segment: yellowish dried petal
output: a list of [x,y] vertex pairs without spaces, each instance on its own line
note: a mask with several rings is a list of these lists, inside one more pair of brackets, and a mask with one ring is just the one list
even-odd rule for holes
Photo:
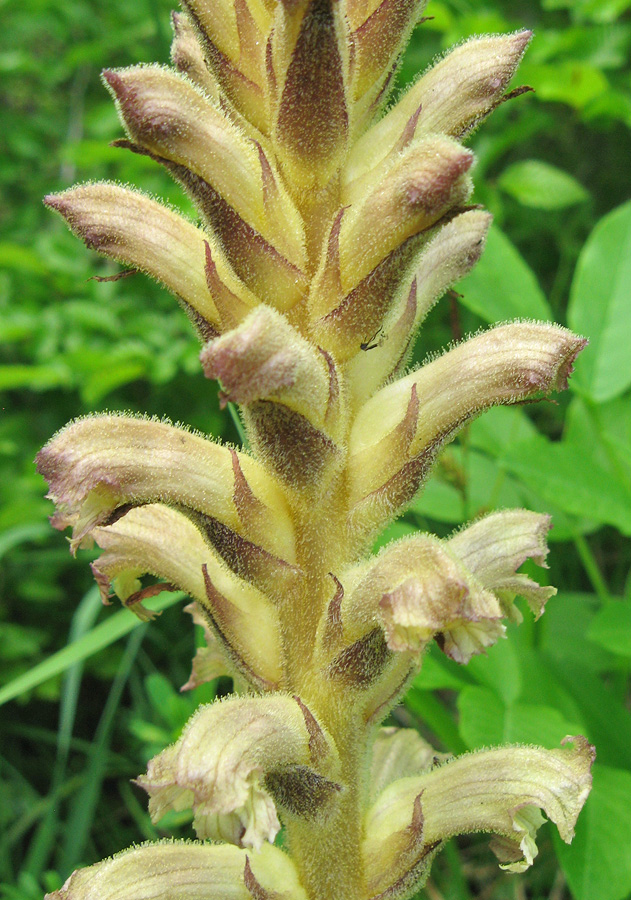
[[97,864],[74,872],[59,890],[46,895],[46,900],[119,900],[132,897],[136,900],[217,900],[260,900],[247,888],[247,866],[267,898],[278,897],[284,900],[306,900],[306,895],[300,884],[295,868],[287,856],[276,848],[267,845],[256,851],[246,851],[226,844],[222,846],[180,841],[161,841],[135,847]]
[[[419,803],[422,811],[423,836],[418,858],[454,835],[478,831],[497,834],[511,841],[520,851],[521,860],[508,866],[513,870],[525,869],[536,853],[534,835],[541,820],[531,811],[540,808],[557,826],[561,838],[568,843],[572,840],[576,820],[591,788],[591,766],[595,753],[584,737],[565,738],[571,746],[551,751],[540,748],[519,746],[479,751],[458,758],[420,776],[404,778],[390,784],[371,807],[366,818],[366,836],[363,849],[368,881],[373,887],[370,893],[386,889],[398,867],[396,859],[385,860],[381,849],[385,844],[393,846],[395,836],[408,834]],[[416,873],[419,885],[428,874],[425,867]]]
[[484,587],[494,592],[500,600],[505,615],[516,621],[521,621],[521,614],[513,603],[515,596],[524,596],[528,601],[530,607],[537,618],[542,614],[547,600],[556,593],[556,589],[549,586],[540,586],[525,574],[516,571],[528,559],[532,559],[539,565],[544,566],[548,550],[546,540],[551,524],[551,517],[520,509],[498,512],[487,516],[453,536],[447,543],[448,547],[476,577]]
[[370,781],[370,796],[374,799],[389,785],[398,779],[423,773],[447,758],[444,754],[439,754],[421,736],[417,730],[410,728],[384,727],[379,730],[373,748]]
[[476,580],[439,539],[429,535],[415,535],[390,544],[373,563],[367,564],[348,576],[349,582],[356,584],[343,608],[343,617],[351,623],[370,622],[377,613],[385,631],[388,647],[399,653],[412,652],[418,657],[428,643],[436,637],[445,653],[460,663],[467,662],[473,654],[480,653],[505,633],[501,623],[502,609],[496,597]]
[[[162,422],[128,416],[113,415],[82,418],[62,429],[38,454],[37,464],[50,486],[50,496],[59,506],[58,527],[73,524],[75,542],[79,541],[97,525],[106,524],[130,506],[159,501],[177,505],[216,520],[289,563],[295,563],[293,528],[283,490],[263,466],[244,453],[236,453],[199,435]],[[239,508],[236,492],[243,478],[257,502],[258,514],[250,515],[246,507]]]
[[219,328],[219,314],[209,294],[204,275],[205,241],[209,236],[175,212],[145,195],[108,182],[101,182],[77,186],[61,193],[47,196],[44,202],[63,216],[74,233],[83,239],[87,246],[124,264],[140,269],[160,281],[179,298],[207,340]]
[[[363,406],[355,420],[349,441],[351,500],[354,504],[363,501],[367,522],[373,517],[380,523],[406,502],[411,500],[439,446],[451,438],[462,424],[492,405],[513,403],[543,392],[565,389],[574,359],[587,342],[561,327],[544,323],[525,322],[498,326],[468,340],[407,376],[382,389]],[[408,481],[398,482],[409,469]],[[359,519],[364,518],[364,510],[357,509]],[[384,499],[380,498],[378,491],[385,491]],[[392,501],[388,501],[390,481]]]
[[180,691],[191,690],[200,685],[214,680],[220,677],[232,674],[222,651],[220,641],[208,625],[208,621],[203,612],[203,607],[194,601],[183,609],[192,616],[195,624],[203,628],[205,645],[197,648],[193,661],[191,673],[188,681],[181,687]]
[[[309,789],[313,775],[310,735],[301,706],[293,698],[278,693],[262,698],[232,698],[200,708],[187,725],[181,738],[149,763],[147,775],[139,778],[138,783],[150,793],[149,809],[153,820],[158,821],[168,809],[194,808],[194,828],[200,838],[230,838],[242,846],[259,848],[265,840],[272,843],[280,827],[270,783],[278,790],[290,783],[295,790],[292,812],[310,816],[316,815],[321,797]],[[336,768],[336,753],[330,741],[326,739],[328,754],[324,760],[327,775]],[[298,782],[291,777],[294,772],[299,774]]]
[[[92,568],[106,603],[111,586],[127,607],[142,616],[142,596],[140,579],[147,574],[157,577],[185,592],[206,610],[221,646],[223,657],[231,672],[237,671],[258,688],[267,690],[278,685],[282,678],[281,663],[280,626],[277,612],[270,600],[252,585],[245,583],[226,567],[190,519],[181,513],[160,504],[148,504],[131,510],[114,524],[94,530],[94,538],[103,552]],[[209,578],[215,593],[209,598],[206,583]]]

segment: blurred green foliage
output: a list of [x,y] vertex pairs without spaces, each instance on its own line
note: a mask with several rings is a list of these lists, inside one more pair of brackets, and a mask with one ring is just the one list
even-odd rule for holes
[[[493,211],[496,220],[481,264],[458,288],[462,299],[445,298],[432,314],[420,338],[416,358],[487,323],[514,317],[555,318],[591,338],[566,395],[553,403],[498,409],[482,417],[445,453],[426,492],[381,541],[420,527],[444,534],[484,510],[520,504],[554,513],[549,578],[561,589],[539,624],[530,620],[465,670],[431,653],[397,718],[401,724],[422,725],[436,744],[455,753],[494,742],[521,741],[556,746],[566,733],[584,732],[598,747],[594,789],[570,849],[542,836],[540,861],[521,880],[499,873],[481,839],[463,841],[441,855],[424,898],[464,900],[474,897],[621,900],[631,895],[631,716],[628,709],[631,656],[631,402],[631,204],[623,202],[631,196],[631,0],[431,0],[400,71],[401,88],[448,46],[473,34],[531,27],[536,35],[516,81],[536,90],[502,105],[471,141],[478,157],[475,199]],[[31,463],[38,448],[67,420],[90,411],[127,409],[168,416],[237,443],[233,422],[219,411],[216,387],[201,377],[194,333],[167,293],[138,275],[112,283],[90,279],[115,274],[117,268],[88,251],[40,204],[43,195],[82,180],[113,179],[137,185],[194,214],[186,197],[151,161],[108,146],[121,132],[113,105],[99,82],[100,68],[169,58],[171,0],[0,0],[0,98],[3,117],[0,150],[0,699],[0,880],[6,900],[33,900],[61,883],[71,869],[160,833],[147,817],[144,800],[130,784],[152,754],[172,740],[196,704],[230,688],[221,682],[183,695],[176,690],[188,677],[195,632],[169,594],[162,617],[147,628],[124,611],[101,610],[84,551],[73,561],[65,538],[48,527],[45,486]],[[170,822],[177,834],[190,834],[187,817]]]

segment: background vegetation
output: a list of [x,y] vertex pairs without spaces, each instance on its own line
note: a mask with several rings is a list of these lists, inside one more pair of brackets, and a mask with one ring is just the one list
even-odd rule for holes
[[[435,17],[418,28],[401,72],[402,85],[446,47],[472,34],[532,27],[537,33],[516,81],[537,91],[502,105],[471,142],[478,156],[476,198],[493,211],[496,224],[479,268],[458,287],[462,299],[444,298],[430,318],[417,348],[417,357],[489,322],[523,316],[564,322],[591,338],[566,395],[557,402],[495,410],[479,420],[444,455],[431,483],[416,505],[383,539],[418,528],[445,533],[484,510],[524,504],[554,514],[549,579],[561,589],[538,624],[530,617],[504,641],[464,669],[431,654],[396,721],[420,727],[440,748],[454,752],[498,742],[537,742],[553,748],[565,734],[583,732],[598,746],[594,788],[570,850],[543,828],[539,861],[524,878],[500,874],[483,840],[468,839],[444,851],[422,896],[428,900],[481,898],[619,900],[631,896],[631,722],[629,684],[631,665],[631,403],[631,203],[631,69],[631,0],[431,0],[426,13]],[[0,100],[3,113],[0,164],[0,494],[0,880],[5,900],[30,900],[59,885],[72,869],[159,833],[146,816],[144,798],[130,783],[151,756],[174,738],[196,704],[230,688],[221,682],[183,695],[195,639],[192,625],[176,604],[147,628],[123,610],[101,609],[84,552],[73,561],[65,538],[48,527],[44,485],[31,464],[37,449],[70,418],[94,410],[133,410],[168,416],[237,442],[233,421],[219,413],[216,387],[201,377],[193,332],[168,295],[141,276],[100,283],[90,278],[115,274],[116,267],[88,252],[41,204],[42,195],[82,180],[111,178],[136,184],[190,210],[189,202],[153,163],[107,146],[121,134],[113,106],[99,81],[100,68],[169,58],[171,0],[0,0]],[[172,822],[176,833],[190,834],[186,816]]]

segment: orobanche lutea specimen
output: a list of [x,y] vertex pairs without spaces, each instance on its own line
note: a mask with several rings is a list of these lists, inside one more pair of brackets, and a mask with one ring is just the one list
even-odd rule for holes
[[537,616],[554,591],[517,572],[526,558],[544,564],[548,517],[524,510],[490,513],[445,541],[424,533],[394,541],[371,557],[373,539],[417,495],[440,448],[481,411],[562,389],[584,340],[553,324],[515,321],[477,334],[417,369],[407,367],[414,336],[430,308],[480,257],[491,217],[469,201],[473,155],[460,141],[500,103],[531,36],[528,31],[475,38],[444,56],[393,105],[386,105],[396,63],[422,11],[423,0],[187,0],[173,17],[172,66],[146,65],[103,72],[128,136],[116,143],[159,161],[187,190],[200,211],[197,225],[141,192],[110,183],[87,183],[45,199],[91,248],[161,281],[174,293],[199,333],[203,371],[220,384],[222,402],[239,404],[248,444],[237,449],[159,420],[121,415],[90,416],[67,425],[41,452],[37,461],[58,507],[54,525],[73,528],[73,549],[96,542],[103,552],[92,568],[106,603],[112,592],[143,618],[142,600],[166,586],[180,588],[194,599],[192,614],[206,629],[208,646],[195,658],[191,684],[230,673],[235,694],[197,710],[178,741],[155,757],[140,778],[155,822],[169,810],[192,809],[197,841],[149,842],[71,875],[55,900],[392,900],[411,897],[426,880],[433,857],[452,835],[475,831],[494,833],[492,848],[505,869],[521,872],[531,864],[543,809],[567,842],[589,790],[592,749],[583,737],[569,737],[557,751],[525,746],[489,749],[452,759],[437,756],[414,730],[381,726],[421,665],[424,650],[433,639],[450,658],[463,664],[504,635],[503,619],[520,619],[513,599],[521,594]]

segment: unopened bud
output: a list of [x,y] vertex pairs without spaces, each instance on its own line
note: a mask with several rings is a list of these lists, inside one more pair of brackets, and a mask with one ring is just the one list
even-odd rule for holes
[[196,29],[185,13],[172,11],[172,24],[174,35],[171,47],[171,59],[177,70],[186,76],[211,99],[217,102],[220,96],[219,86],[208,69]]
[[387,159],[398,146],[409,122],[414,121],[413,136],[408,135],[408,140],[440,133],[460,139],[495,108],[521,60],[532,34],[529,30],[506,35],[495,35],[471,39],[452,50],[415,83],[387,115],[365,133],[355,145],[346,167],[345,180],[347,184],[363,178]]
[[464,202],[470,193],[471,186],[466,174],[473,164],[473,154],[447,138],[438,137],[427,139],[403,155],[392,167],[383,180],[372,186],[366,196],[356,199],[343,219],[340,240],[340,254],[342,277],[344,281],[356,284],[367,275],[390,253],[411,236],[430,227],[451,208]]
[[70,227],[90,248],[122,263],[140,269],[163,283],[182,303],[207,339],[219,327],[219,315],[205,284],[204,273],[204,232],[173,211],[143,194],[106,182],[78,186],[59,194],[48,195],[44,202],[63,216]]

